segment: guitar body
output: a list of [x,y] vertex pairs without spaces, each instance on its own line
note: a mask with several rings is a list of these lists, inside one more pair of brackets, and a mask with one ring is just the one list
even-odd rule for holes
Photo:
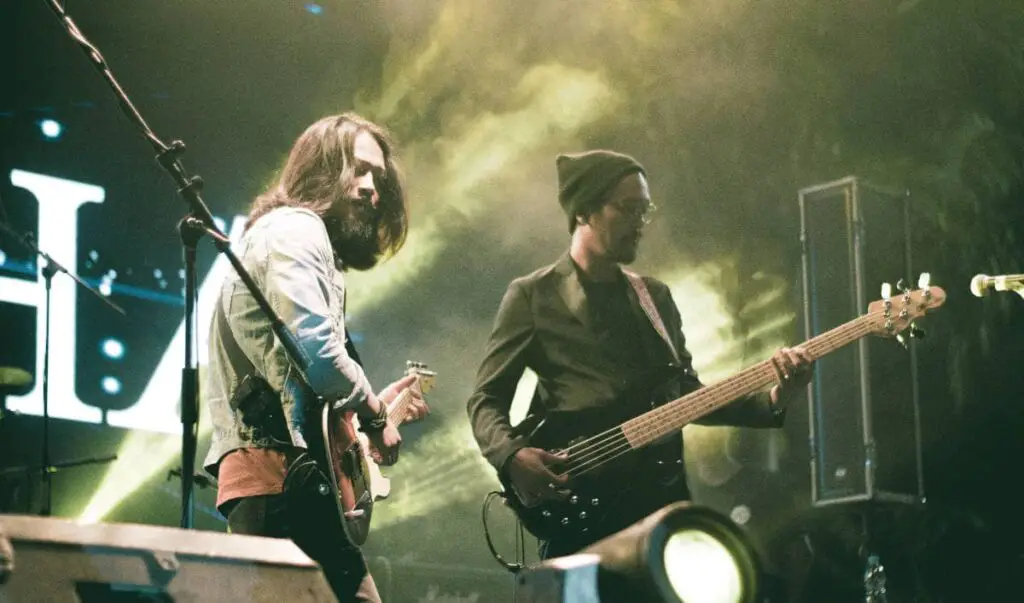
[[379,465],[368,455],[369,447],[368,437],[361,432],[357,432],[364,454],[364,460],[369,483],[369,489],[375,501],[385,499],[390,495],[391,489],[391,481],[383,473]]
[[321,426],[327,457],[326,467],[333,495],[337,504],[343,528],[351,546],[358,547],[365,543],[369,534],[373,505],[370,476],[363,444],[355,427],[354,411],[333,409],[331,404],[324,404]]
[[[358,421],[354,411],[334,409],[332,404],[324,404],[321,416],[321,429],[326,458],[320,463],[325,466],[344,531],[351,547],[361,547],[368,538],[375,500],[385,498],[390,494],[390,480],[384,476],[369,454],[369,440],[358,428]],[[412,387],[421,394],[429,390],[437,374],[427,370],[425,363],[407,362],[407,372],[418,376]],[[406,408],[412,397],[411,387],[398,394],[388,409],[389,419],[398,426],[406,420]]]
[[[620,424],[668,400],[677,389],[679,370],[672,366],[653,370],[615,404],[589,410],[549,414],[542,419],[534,416],[528,417],[514,428],[514,436],[526,436],[530,446],[558,453],[565,451],[568,455],[567,465],[586,470],[569,480],[567,499],[557,501],[545,501],[533,506],[525,506],[506,476],[501,478],[505,491],[510,493],[506,501],[530,533],[542,540],[588,537],[598,530],[607,530],[610,526],[624,528],[664,505],[688,495],[683,474],[682,441],[678,433],[669,435],[654,445],[625,454]],[[594,440],[595,433],[605,436]]]

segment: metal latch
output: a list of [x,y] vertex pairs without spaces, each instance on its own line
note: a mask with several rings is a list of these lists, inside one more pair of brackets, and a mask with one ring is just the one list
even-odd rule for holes
[[151,582],[156,586],[162,588],[166,588],[170,582],[177,574],[180,569],[180,564],[173,552],[165,551],[149,551],[149,555],[145,557],[150,576]]

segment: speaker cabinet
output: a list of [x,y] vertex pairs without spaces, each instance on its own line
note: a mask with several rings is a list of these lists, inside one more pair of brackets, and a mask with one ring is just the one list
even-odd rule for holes
[[319,567],[291,541],[211,532],[129,524],[82,524],[62,519],[0,514],[0,603],[39,603],[236,602],[296,603],[337,601]]
[[[893,339],[869,336],[818,361],[809,397],[812,491],[815,506],[862,501],[917,503],[924,499],[916,355],[913,339],[905,350]],[[869,184],[853,176],[799,190],[802,247],[805,332],[807,340],[865,313],[869,303],[882,298],[882,283],[890,282],[894,303],[899,301],[898,280],[904,280],[909,288],[916,288],[917,280],[912,274],[908,194]]]

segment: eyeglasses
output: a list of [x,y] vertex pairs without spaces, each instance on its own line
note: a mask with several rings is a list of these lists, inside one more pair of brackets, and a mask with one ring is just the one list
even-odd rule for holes
[[614,202],[609,204],[619,213],[625,217],[634,220],[639,220],[644,224],[649,224],[653,218],[652,214],[658,210],[657,206],[652,203],[630,203]]

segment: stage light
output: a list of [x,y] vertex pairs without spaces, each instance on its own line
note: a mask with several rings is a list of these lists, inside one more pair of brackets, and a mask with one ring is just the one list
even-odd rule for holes
[[718,540],[707,533],[699,530],[687,530],[670,536],[665,545],[663,556],[665,571],[672,589],[682,601],[689,603],[734,603],[742,600],[742,579],[738,565],[729,550]]
[[625,601],[636,603],[749,603],[756,601],[760,568],[757,555],[742,530],[723,515],[706,507],[695,506],[688,502],[678,502],[663,508],[629,527],[584,549],[578,554],[552,559],[522,570],[517,578],[516,603],[607,603]]
[[744,525],[750,521],[752,515],[751,510],[746,504],[739,504],[732,509],[730,513],[730,519],[738,525]]
[[101,343],[101,352],[108,358],[114,360],[119,360],[123,358],[125,350],[124,344],[120,341],[114,338],[106,338]]
[[101,381],[101,386],[104,392],[110,395],[114,395],[119,394],[122,388],[121,383],[116,377],[106,376]]
[[39,122],[40,129],[45,138],[52,139],[56,139],[61,136],[63,129],[62,125],[54,119],[44,119]]

